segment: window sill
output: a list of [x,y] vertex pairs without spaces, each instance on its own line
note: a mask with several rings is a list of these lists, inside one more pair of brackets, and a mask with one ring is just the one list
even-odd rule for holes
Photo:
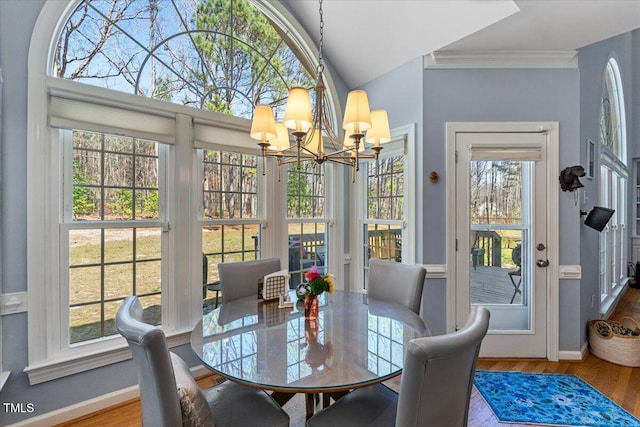
[[622,284],[613,289],[611,295],[601,302],[600,307],[600,316],[604,319],[608,319],[611,315],[616,307],[623,292],[627,287],[629,279],[627,277],[622,283]]
[[[44,363],[29,366],[24,369],[29,378],[30,385],[34,385],[78,373],[98,368],[122,361],[127,360],[131,358],[131,353],[127,345],[120,344],[111,349],[90,354],[66,356],[53,361],[48,361]],[[174,333],[167,337],[168,344],[170,348],[186,344],[190,342],[191,330]]]

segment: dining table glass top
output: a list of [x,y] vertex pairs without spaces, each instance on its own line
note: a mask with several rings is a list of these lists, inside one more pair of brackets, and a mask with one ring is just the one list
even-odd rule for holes
[[191,343],[193,349],[204,364],[217,373],[232,380],[268,390],[300,392],[338,391],[360,387],[389,379],[402,371],[405,347],[411,339],[428,335],[428,329],[420,317],[401,305],[370,299],[365,294],[336,291],[332,294],[319,295],[320,310],[316,320],[306,320],[301,302],[295,302],[295,293],[290,294],[295,304],[292,308],[278,308],[278,302],[260,302],[253,296],[229,302],[204,315],[192,332]]

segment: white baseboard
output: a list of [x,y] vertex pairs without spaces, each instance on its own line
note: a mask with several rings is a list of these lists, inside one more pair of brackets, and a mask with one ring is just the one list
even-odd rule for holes
[[90,399],[40,415],[25,420],[8,426],[9,427],[21,427],[25,426],[32,427],[47,427],[72,420],[119,404],[135,398],[139,397],[139,387],[136,385]]
[[[40,415],[12,424],[6,427],[47,427],[69,421],[128,401],[139,397],[139,386],[135,385],[100,396],[90,399]],[[206,375],[212,372],[201,364],[192,368],[191,371],[195,378]]]
[[581,347],[580,351],[559,351],[559,360],[584,360],[588,352],[588,343],[586,340]]

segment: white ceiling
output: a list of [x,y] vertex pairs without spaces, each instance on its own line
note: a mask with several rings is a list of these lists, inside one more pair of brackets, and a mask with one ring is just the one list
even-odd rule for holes
[[[492,52],[571,51],[640,27],[640,0],[375,0],[325,0],[323,4],[324,18],[324,54],[350,87],[355,87],[374,79],[414,58],[437,51]],[[318,2],[309,0],[284,0],[317,44],[319,36]]]

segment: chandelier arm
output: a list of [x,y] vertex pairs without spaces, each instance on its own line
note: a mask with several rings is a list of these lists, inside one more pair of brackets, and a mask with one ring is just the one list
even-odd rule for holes
[[338,158],[334,159],[323,158],[323,163],[325,160],[330,162],[335,163],[346,165],[350,165],[353,164],[349,161],[343,160]]
[[[281,162],[286,163],[290,163],[297,162],[298,157],[297,153],[295,154],[281,154],[277,155],[273,154],[267,154],[268,156],[281,158],[284,159],[289,159],[294,161],[286,161],[284,160]],[[307,161],[308,160],[315,160],[315,157],[311,156],[301,156],[301,160]]]
[[[329,157],[334,156],[345,153],[355,153],[355,151],[356,151],[354,147],[346,147],[342,149],[328,153],[325,153],[325,156]],[[362,157],[364,154],[365,153],[361,153],[360,157]],[[373,156],[372,153],[371,156]]]

